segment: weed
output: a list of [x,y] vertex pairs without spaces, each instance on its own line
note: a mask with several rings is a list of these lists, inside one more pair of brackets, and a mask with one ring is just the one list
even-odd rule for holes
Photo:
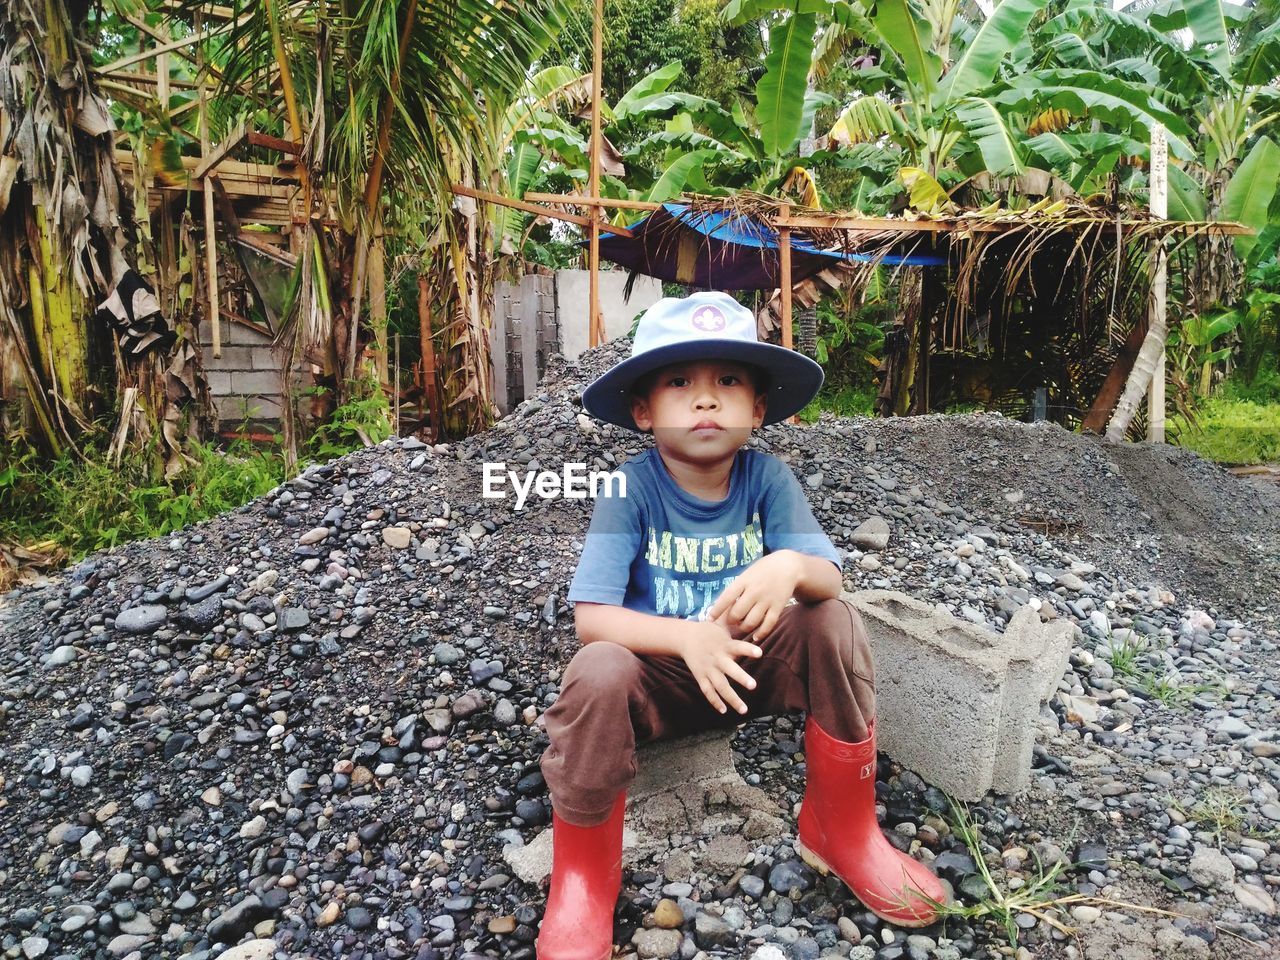
[[112,547],[129,540],[161,536],[236,507],[269,491],[284,479],[284,460],[278,450],[259,451],[244,441],[221,453],[209,444],[193,444],[188,448],[195,461],[169,482],[156,480],[157,450],[153,448],[127,451],[118,463],[106,456],[106,431],[91,436],[83,446],[84,459],[69,453],[51,462],[40,460],[22,438],[11,435],[0,448],[0,542],[34,547],[38,544],[63,552],[72,562],[95,550]]
[[1167,805],[1193,824],[1200,824],[1212,834],[1216,845],[1220,847],[1224,834],[1240,834],[1245,822],[1243,811],[1248,798],[1240,791],[1222,787],[1209,787],[1190,808],[1177,798],[1169,798]]
[[1069,936],[1071,930],[1051,914],[1060,911],[1063,887],[1058,877],[1064,865],[1061,861],[1046,870],[1038,863],[1033,877],[1018,889],[1007,889],[997,882],[986,861],[981,834],[967,807],[951,800],[952,831],[967,847],[988,893],[972,905],[951,904],[941,905],[939,914],[943,919],[954,917],[970,921],[988,918],[1003,926],[1011,947],[1016,949],[1018,934],[1017,916],[1024,913],[1044,921]]
[[[1223,394],[1206,399],[1196,413],[1196,423],[1193,427],[1180,417],[1171,417],[1171,435],[1178,444],[1193,450],[1207,459],[1225,463],[1242,464],[1256,464],[1280,461],[1280,403],[1235,398],[1224,390]],[[1262,391],[1246,391],[1250,396],[1263,396]]]
[[1138,673],[1140,658],[1148,652],[1149,645],[1145,638],[1132,631],[1130,631],[1118,638],[1113,634],[1108,634],[1107,641],[1108,658],[1116,677],[1133,677]]
[[[337,458],[362,448],[375,445],[391,435],[390,409],[385,393],[374,379],[350,381],[349,400],[335,409],[327,422],[318,427],[307,443],[307,453],[312,459],[323,462]],[[324,387],[313,388],[312,393],[324,392]]]

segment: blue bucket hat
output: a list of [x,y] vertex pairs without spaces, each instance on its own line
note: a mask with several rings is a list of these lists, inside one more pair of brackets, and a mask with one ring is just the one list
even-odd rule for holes
[[799,411],[817,394],[825,377],[818,363],[792,350],[757,340],[755,315],[727,294],[720,292],[699,292],[683,298],[665,298],[652,305],[639,320],[630,356],[593,381],[582,393],[585,410],[601,420],[639,431],[631,415],[631,390],[636,381],[652,371],[673,363],[708,360],[726,360],[752,364],[767,371],[770,379],[764,425],[782,421]]

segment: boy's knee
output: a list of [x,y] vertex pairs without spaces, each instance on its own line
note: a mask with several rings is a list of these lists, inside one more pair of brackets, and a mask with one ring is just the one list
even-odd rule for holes
[[804,604],[805,634],[810,645],[811,655],[827,655],[840,661],[854,641],[853,619],[851,611],[846,601],[832,597],[813,604]]
[[638,674],[639,662],[635,654],[621,645],[602,640],[598,640],[584,645],[577,651],[565,673],[564,688],[572,684],[581,686],[584,693],[596,695],[606,692],[611,696],[619,690],[627,688]]

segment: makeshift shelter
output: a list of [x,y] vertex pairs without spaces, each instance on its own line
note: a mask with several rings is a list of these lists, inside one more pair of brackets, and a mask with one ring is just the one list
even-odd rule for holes
[[[700,288],[720,290],[775,290],[781,285],[782,245],[778,230],[762,219],[731,209],[709,210],[682,203],[667,203],[639,221],[628,225],[631,236],[611,235],[600,240],[600,256],[631,271]],[[803,235],[790,239],[791,281],[793,285],[842,262],[875,262],[878,258],[865,254],[822,249]],[[924,266],[945,264],[944,257],[915,255],[897,256],[888,254],[878,259],[888,265]]]
[[[880,413],[915,415],[965,401],[1021,419],[1045,418],[1101,431],[1115,405],[1145,334],[1157,249],[1173,259],[1188,251],[1199,236],[1249,233],[1238,224],[1164,220],[1137,208],[1100,208],[1075,200],[1046,200],[1021,210],[994,208],[929,216],[878,217],[803,208],[781,199],[754,194],[719,197],[689,196],[674,204],[533,193],[520,200],[455,187],[455,191],[556,219],[587,223],[604,235],[598,241],[600,256],[638,272],[688,284],[728,290],[778,289],[760,316],[762,333],[791,348],[792,298],[802,307],[813,306],[829,288],[866,285],[876,268],[889,268],[899,283],[901,317],[887,335],[880,371]],[[643,219],[625,226],[563,211],[571,206],[645,211]]]

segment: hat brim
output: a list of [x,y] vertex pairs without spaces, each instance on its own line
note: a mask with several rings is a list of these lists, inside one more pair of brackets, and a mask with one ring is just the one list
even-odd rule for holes
[[649,372],[673,363],[706,360],[728,360],[753,364],[768,371],[770,378],[764,425],[769,425],[787,419],[802,409],[816,396],[824,380],[823,370],[815,361],[790,349],[767,343],[751,343],[740,340],[699,339],[695,343],[685,342],[666,345],[629,358],[613,367],[590,384],[582,393],[583,405],[590,414],[604,421],[639,431],[631,414],[631,390],[634,383]]

